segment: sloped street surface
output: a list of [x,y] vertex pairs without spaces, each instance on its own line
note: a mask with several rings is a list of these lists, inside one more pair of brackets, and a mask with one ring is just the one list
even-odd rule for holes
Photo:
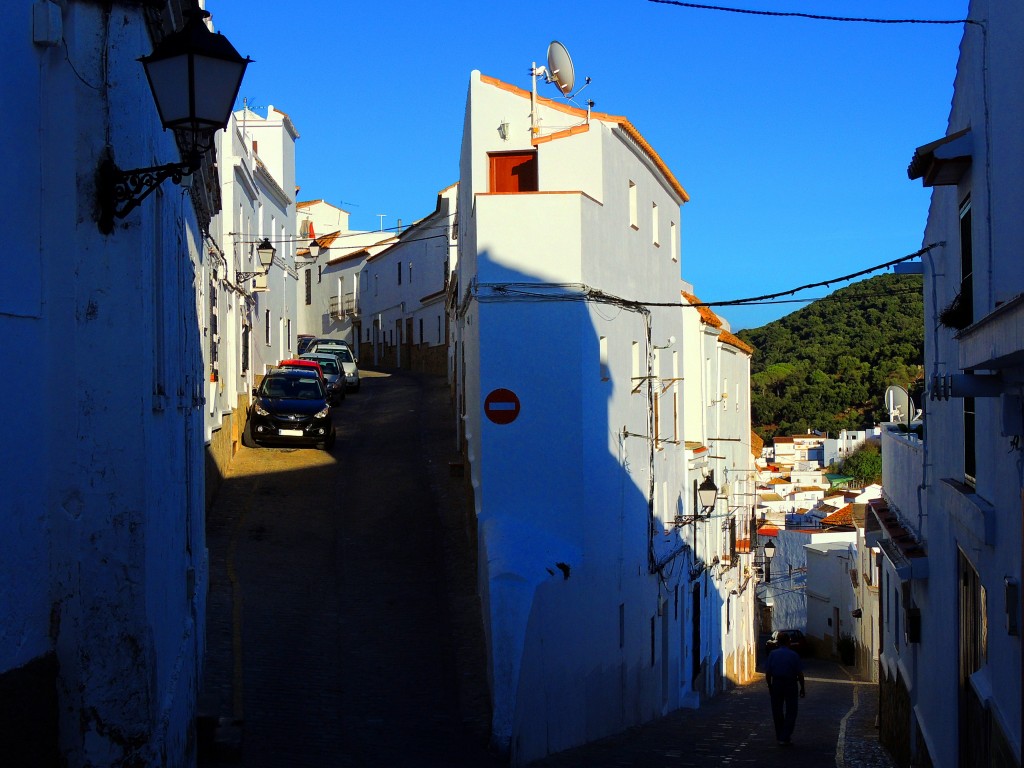
[[365,374],[361,393],[351,394],[337,410],[338,442],[330,454],[310,449],[240,449],[207,521],[211,574],[206,682],[201,699],[200,765],[280,768],[284,766],[491,766],[487,749],[488,703],[480,622],[473,570],[475,547],[468,536],[460,479],[451,477],[448,461],[456,457],[446,384],[436,378]]

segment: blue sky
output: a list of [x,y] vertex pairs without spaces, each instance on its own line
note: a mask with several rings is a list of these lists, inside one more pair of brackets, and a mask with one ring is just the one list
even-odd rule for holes
[[[456,181],[469,73],[474,69],[527,89],[530,65],[543,63],[550,40],[560,40],[572,55],[578,81],[593,78],[578,100],[594,99],[596,110],[629,117],[692,196],[681,215],[681,273],[705,302],[768,294],[847,274],[911,253],[920,248],[930,192],[905,176],[914,148],[945,134],[962,25],[844,23],[726,13],[633,0],[518,4],[453,1],[444,3],[341,3],[325,0],[207,0],[215,24],[242,54],[253,57],[239,95],[260,111],[270,104],[290,115],[301,136],[297,144],[299,199],[322,198],[350,211],[353,229],[374,229],[412,222],[433,211],[437,191]],[[878,18],[963,19],[969,0],[740,0],[710,3],[758,10]],[[734,329],[758,326],[800,308],[801,303],[722,309]],[[542,95],[558,97],[555,85],[540,85]],[[823,296],[823,288],[800,296]]]

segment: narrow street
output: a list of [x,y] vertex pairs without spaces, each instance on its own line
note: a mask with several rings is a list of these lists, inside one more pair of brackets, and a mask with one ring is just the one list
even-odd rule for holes
[[[360,394],[351,394],[337,410],[338,443],[330,453],[308,449],[240,449],[207,521],[211,565],[205,683],[201,696],[200,768],[245,768],[383,766],[487,768],[505,763],[488,752],[489,702],[474,569],[475,547],[467,528],[463,480],[452,477],[447,463],[455,458],[447,386],[439,378],[367,373]],[[695,710],[682,710],[628,732],[535,762],[535,768],[705,766],[710,762],[752,766],[890,768],[894,765],[878,744],[875,722],[877,688],[832,661],[808,659],[806,668],[808,697],[802,701],[793,747],[779,747],[774,738],[764,680],[731,690]]]
[[447,461],[455,456],[446,383],[436,378],[368,374],[359,393],[351,393],[336,410],[338,441],[330,453],[309,449],[241,448],[221,489],[206,524],[211,567],[205,683],[200,699],[201,723],[221,726],[200,736],[200,767],[243,765],[247,768],[293,766],[486,766],[493,763],[486,750],[489,715],[472,559],[475,551],[466,531],[460,480],[451,478]]

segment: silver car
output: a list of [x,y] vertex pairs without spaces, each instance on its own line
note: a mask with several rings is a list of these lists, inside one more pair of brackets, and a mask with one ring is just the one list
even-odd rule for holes
[[327,353],[316,353],[299,355],[299,360],[310,360],[319,364],[328,387],[328,398],[332,404],[336,404],[345,399],[347,384],[341,364],[335,355]]
[[325,339],[317,339],[310,347],[305,356],[325,354],[335,356],[344,371],[346,388],[351,390],[359,391],[361,383],[357,360],[347,343],[341,340]]

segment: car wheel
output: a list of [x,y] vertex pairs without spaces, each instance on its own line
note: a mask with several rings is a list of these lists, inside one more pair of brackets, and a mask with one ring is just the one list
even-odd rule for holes
[[252,436],[251,429],[251,423],[247,421],[246,425],[243,431],[241,439],[242,445],[248,448],[255,448],[259,447],[258,445]]
[[336,442],[336,433],[333,429],[332,431],[326,440],[322,443],[318,445],[318,448],[325,451],[328,451],[332,450]]

